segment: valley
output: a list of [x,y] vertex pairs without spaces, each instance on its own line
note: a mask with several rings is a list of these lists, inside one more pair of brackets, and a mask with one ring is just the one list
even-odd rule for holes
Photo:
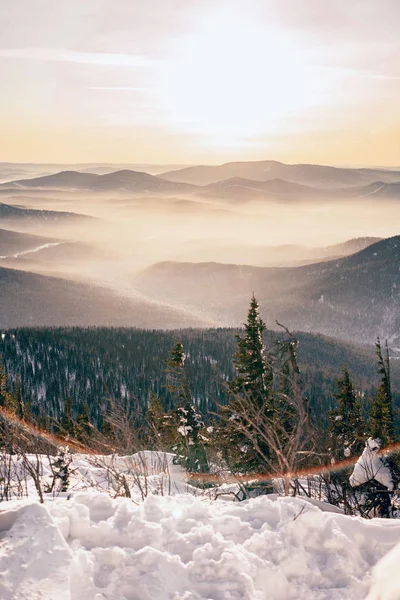
[[378,169],[346,169],[308,165],[286,165],[272,160],[207,167],[192,167],[167,172],[154,168],[149,173],[127,169],[113,170],[108,166],[56,171],[55,166],[38,166],[36,178],[33,165],[18,169],[9,164],[5,173],[29,173],[30,177],[0,183],[0,277],[10,285],[3,288],[1,326],[32,325],[120,325],[170,329],[181,326],[240,326],[250,294],[255,292],[268,327],[275,328],[277,320],[296,330],[315,332],[358,343],[372,343],[378,335],[399,346],[399,242],[397,225],[400,221],[399,171]]

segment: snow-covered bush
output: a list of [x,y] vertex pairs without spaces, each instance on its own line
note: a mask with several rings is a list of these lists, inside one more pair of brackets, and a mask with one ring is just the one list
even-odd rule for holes
[[49,493],[53,492],[64,492],[68,491],[72,458],[68,446],[59,448],[56,456],[52,459],[50,459],[50,465],[52,472],[52,479],[51,483],[45,491]]
[[349,479],[351,487],[360,489],[361,496],[359,502],[359,509],[362,515],[368,517],[375,516],[390,517],[391,496],[395,486],[392,470],[386,456],[381,453],[382,444],[380,439],[368,438],[363,452],[357,461],[351,474]]

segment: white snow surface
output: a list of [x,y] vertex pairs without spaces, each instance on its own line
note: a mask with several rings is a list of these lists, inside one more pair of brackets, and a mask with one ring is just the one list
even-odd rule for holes
[[[183,470],[172,462],[172,456],[144,452],[130,457],[93,457],[74,455],[74,473],[71,477],[72,492],[47,495],[44,504],[37,503],[33,489],[29,499],[17,499],[0,503],[0,600],[366,600],[394,600],[400,598],[400,584],[395,566],[400,562],[400,549],[394,549],[400,538],[400,521],[381,519],[366,520],[341,514],[340,510],[326,503],[298,498],[285,498],[276,494],[235,502],[218,499],[187,484]],[[124,472],[133,498],[110,497],[116,490],[107,483],[107,465]],[[142,490],[148,480],[147,498],[136,489],[139,484]],[[131,473],[137,467],[141,480]],[[44,477],[48,467],[43,464]]]
[[[298,498],[270,498],[263,496],[240,503],[212,501],[188,494],[175,496],[149,496],[137,505],[127,498],[112,499],[105,493],[79,493],[68,500],[60,497],[43,505],[14,501],[3,504],[0,514],[0,597],[4,600],[184,600],[289,600],[293,599],[365,600],[371,585],[371,568],[400,540],[400,526],[397,522],[377,519],[369,521],[326,512]],[[378,591],[371,591],[370,600],[400,598],[400,590],[397,582],[397,596],[381,596]],[[375,587],[379,585],[379,568]]]

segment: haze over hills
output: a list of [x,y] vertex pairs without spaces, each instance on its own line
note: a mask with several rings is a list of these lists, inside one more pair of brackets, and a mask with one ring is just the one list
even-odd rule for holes
[[57,240],[40,236],[0,229],[0,258],[10,257],[40,247],[53,243],[57,243]]
[[[176,172],[178,179],[187,179],[187,182],[172,180],[176,175],[164,174],[166,179],[148,173],[129,170],[115,171],[100,175],[88,172],[66,171],[40,177],[10,181],[0,185],[0,193],[5,194],[20,193],[28,190],[35,191],[93,192],[101,193],[118,192],[124,194],[144,194],[175,195],[201,198],[243,203],[251,201],[260,201],[276,203],[287,202],[304,202],[341,201],[363,199],[369,196],[385,199],[400,199],[400,172],[359,169],[340,169],[307,165],[284,165],[277,163],[263,162],[264,169],[260,168],[259,163],[234,163],[217,167],[209,167],[216,177],[223,177],[227,171],[245,170],[259,179],[246,178],[236,175],[227,179],[219,179],[212,183],[204,182],[203,171],[206,167],[193,167]],[[281,165],[279,169],[287,179],[274,177],[275,164]],[[201,181],[196,184],[192,181],[200,177]]]
[[387,199],[400,199],[400,182],[388,183],[377,181],[367,185],[361,186],[338,187],[332,188],[313,187],[279,179],[275,179],[264,181],[257,181],[235,177],[202,187],[196,194],[205,197],[212,197],[230,201],[245,202],[256,200],[272,202],[326,201],[355,200],[362,200],[370,196]]
[[[362,261],[359,251],[397,233],[400,214],[400,171],[380,169],[346,169],[308,165],[286,165],[271,160],[184,169],[180,174],[209,168],[222,179],[213,183],[176,182],[146,173],[126,169],[107,172],[109,165],[102,165],[103,174],[74,170],[4,183],[0,189],[5,202],[0,205],[0,227],[20,233],[41,234],[42,240],[21,239],[4,233],[1,266],[19,270],[21,294],[29,274],[46,275],[42,286],[58,306],[51,324],[72,324],[76,317],[83,326],[87,317],[90,323],[132,325],[146,327],[180,327],[178,315],[182,315],[182,325],[205,324],[237,326],[245,319],[249,297],[254,290],[270,327],[279,319],[292,329],[321,332],[346,339],[371,342],[379,334],[396,340],[396,288],[388,288],[389,278],[397,285],[396,251],[390,252],[378,266],[372,255]],[[70,281],[75,285],[90,284],[99,306],[89,314],[82,299],[76,301],[82,308],[72,314],[60,290],[68,287]],[[106,307],[108,295],[126,303],[117,315],[107,315]],[[21,306],[24,323],[39,324],[47,322],[40,311],[27,317],[28,306]],[[146,314],[131,307],[140,300],[149,309]],[[351,268],[342,258],[354,253],[357,258]],[[80,287],[75,297],[88,299],[91,294]],[[29,284],[25,296],[33,295]],[[23,206],[25,195],[30,208]],[[155,310],[155,323],[150,315]]]
[[348,186],[363,186],[379,181],[388,183],[400,181],[400,171],[377,169],[368,169],[364,168],[354,169],[318,165],[300,164],[290,165],[275,161],[255,161],[251,162],[234,162],[216,166],[196,166],[162,173],[161,177],[170,181],[199,185],[207,185],[236,177],[259,181],[265,181],[277,179],[299,184],[324,188],[332,188]]
[[42,224],[46,222],[66,222],[87,220],[91,220],[93,217],[72,212],[68,212],[45,210],[32,209],[20,206],[14,206],[3,203],[0,203],[0,224],[6,221],[35,222]]
[[4,329],[13,327],[30,325],[41,326],[70,325],[82,326],[101,325],[117,326],[118,325],[150,328],[203,327],[215,325],[212,320],[195,316],[191,313],[148,300],[138,294],[134,297],[122,297],[108,288],[78,283],[55,277],[49,277],[0,267],[0,327]]
[[157,298],[161,295],[169,302],[181,306],[203,310],[204,314],[220,321],[221,325],[237,326],[243,321],[249,297],[254,291],[261,306],[263,315],[269,327],[274,327],[276,318],[292,329],[318,332],[337,337],[362,342],[372,342],[378,334],[396,343],[400,343],[400,235],[377,243],[351,256],[332,261],[294,268],[266,268],[210,263],[161,263],[148,268],[135,278],[134,283],[142,292]]
[[210,239],[206,240],[192,240],[183,245],[181,252],[177,253],[173,260],[178,261],[208,262],[212,261],[230,264],[234,263],[244,265],[281,267],[282,266],[297,266],[342,257],[357,252],[382,239],[377,237],[362,237],[352,239],[341,243],[318,247],[309,247],[290,244],[273,246],[249,244],[239,244],[232,240]]
[[266,181],[259,181],[237,177],[235,177],[204,186],[202,186],[195,194],[205,197],[210,197],[243,202],[251,200],[266,200],[279,201],[283,199],[313,198],[317,197],[322,198],[327,195],[324,191],[309,186],[305,186],[279,179],[274,179]]

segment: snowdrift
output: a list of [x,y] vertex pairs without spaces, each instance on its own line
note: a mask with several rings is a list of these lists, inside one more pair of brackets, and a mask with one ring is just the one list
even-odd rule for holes
[[392,600],[400,597],[399,584],[396,592],[385,591],[385,569],[395,569],[400,553],[390,555],[376,568],[374,583],[371,575],[374,565],[400,541],[400,522],[377,519],[370,521],[323,511],[303,499],[262,496],[240,503],[210,500],[189,494],[170,496],[149,495],[143,502],[136,503],[127,498],[112,499],[102,492],[82,492],[68,499],[60,497],[43,505],[26,501],[11,501],[0,505],[0,599],[5,600],[159,600],[364,600]]

